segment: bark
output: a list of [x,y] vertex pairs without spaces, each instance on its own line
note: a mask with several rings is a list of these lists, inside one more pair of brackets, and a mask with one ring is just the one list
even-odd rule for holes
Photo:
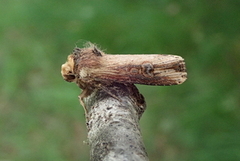
[[93,161],[147,161],[148,159],[146,151],[143,142],[140,130],[139,124],[139,120],[141,116],[145,109],[145,102],[143,96],[139,92],[137,88],[132,84],[124,84],[114,83],[109,86],[99,89],[94,89],[88,97],[82,98],[87,112],[86,114],[86,119],[88,131],[88,142],[90,146],[90,160]]

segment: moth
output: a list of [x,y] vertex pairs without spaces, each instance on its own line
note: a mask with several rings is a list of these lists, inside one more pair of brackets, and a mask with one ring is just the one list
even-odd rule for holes
[[90,47],[82,48],[75,48],[72,53],[68,57],[66,63],[62,65],[61,73],[64,80],[71,82],[77,82],[81,84],[82,88],[86,86],[91,86],[95,82],[115,82],[124,83],[141,84],[148,85],[165,86],[182,84],[187,78],[187,74],[184,60],[182,57],[174,55],[151,54],[131,55],[114,55],[106,54],[93,45],[88,46]]
[[187,74],[184,60],[181,56],[173,55],[151,54],[125,55],[116,55],[106,54],[91,43],[90,45],[84,48],[75,48],[72,53],[68,56],[67,61],[61,68],[61,72],[63,79],[69,82],[73,82],[78,83],[79,87],[83,89],[83,94],[80,95],[81,98],[86,92],[84,94],[84,90],[96,88],[100,87],[102,85],[110,84],[113,82],[135,84],[139,84],[161,86],[165,86],[182,84],[187,78]]

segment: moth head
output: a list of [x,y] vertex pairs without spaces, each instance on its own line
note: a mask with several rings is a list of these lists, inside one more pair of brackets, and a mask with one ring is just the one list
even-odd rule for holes
[[76,76],[74,72],[74,60],[73,55],[69,55],[67,59],[66,63],[61,66],[61,72],[63,79],[69,82],[75,82],[76,80]]

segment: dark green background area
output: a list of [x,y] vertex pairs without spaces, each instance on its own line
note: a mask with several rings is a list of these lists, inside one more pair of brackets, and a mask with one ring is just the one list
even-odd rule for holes
[[122,54],[145,53],[173,54],[182,56],[186,62],[188,73],[188,79],[183,85],[166,87],[138,85],[140,91],[145,97],[148,107],[141,120],[141,129],[150,161],[240,161],[240,25],[240,0],[198,0],[184,0],[180,2],[175,0],[158,0],[140,1],[132,0],[114,1],[108,0],[98,1],[54,0],[50,1],[24,0],[1,0],[0,5],[0,160],[23,161],[66,161],[89,160],[89,147],[82,142],[87,141],[84,112],[78,101],[77,97],[81,92],[76,85],[65,82],[61,77],[60,68],[76,45],[82,47],[83,42],[90,41],[97,44],[107,53],[118,53]]

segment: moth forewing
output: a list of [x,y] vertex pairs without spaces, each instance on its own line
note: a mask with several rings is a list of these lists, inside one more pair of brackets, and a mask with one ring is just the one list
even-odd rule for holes
[[173,55],[162,55],[158,54],[140,55],[114,55],[106,54],[99,59],[101,65],[99,68],[91,69],[89,71],[89,79],[94,79],[98,81],[112,81],[117,82],[137,84],[154,85],[160,85],[158,86],[181,84],[186,80],[187,76],[184,60],[182,57]]
[[147,54],[135,55],[116,55],[106,54],[99,50],[94,46],[86,48],[75,48],[72,54],[68,56],[68,61],[62,65],[62,75],[65,80],[70,82],[74,81],[81,85],[82,87],[93,86],[93,87],[97,84],[102,83],[104,84],[113,82],[126,83],[136,84],[155,85],[163,86],[168,85],[175,85],[183,83],[187,78],[187,74],[184,60],[182,57],[174,55]]

